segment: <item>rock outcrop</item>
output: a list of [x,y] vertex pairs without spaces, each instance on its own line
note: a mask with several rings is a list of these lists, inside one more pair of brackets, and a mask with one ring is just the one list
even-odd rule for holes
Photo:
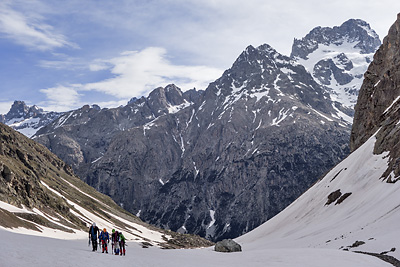
[[221,241],[220,241],[215,244],[214,250],[217,252],[241,252],[242,250],[241,246],[238,243],[231,239],[225,239]]
[[369,138],[376,133],[377,140],[374,153],[380,154],[384,151],[390,151],[390,163],[389,167],[383,176],[388,181],[397,181],[400,175],[400,141],[398,137],[400,134],[400,122],[399,124],[400,111],[400,13],[396,21],[389,30],[388,35],[384,38],[383,43],[374,56],[374,59],[364,76],[364,81],[362,85],[355,110],[354,124],[352,129],[350,146],[352,151],[358,148]]

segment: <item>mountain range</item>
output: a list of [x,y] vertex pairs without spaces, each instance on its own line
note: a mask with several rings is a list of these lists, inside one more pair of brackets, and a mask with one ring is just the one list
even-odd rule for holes
[[126,106],[112,109],[101,109],[97,106],[86,106],[63,114],[36,132],[34,140],[43,144],[72,167],[79,177],[98,190],[112,197],[118,204],[147,222],[168,229],[184,233],[195,233],[212,240],[238,236],[251,230],[274,216],[295,200],[319,178],[349,153],[348,143],[353,112],[354,98],[357,94],[361,78],[380,42],[378,37],[365,21],[349,20],[339,27],[329,28],[317,27],[302,39],[294,42],[291,57],[284,56],[266,44],[256,47],[248,46],[227,71],[204,91],[191,90],[184,92],[174,85],[157,88],[146,98],[132,99]]

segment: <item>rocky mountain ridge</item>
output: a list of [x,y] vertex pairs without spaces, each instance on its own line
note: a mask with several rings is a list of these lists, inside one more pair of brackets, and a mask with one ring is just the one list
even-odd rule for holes
[[[108,108],[101,109],[97,106],[92,106],[86,105],[79,109],[64,113],[60,118],[47,125],[44,129],[41,129],[32,137],[52,150],[68,164],[72,166],[78,175],[82,178],[89,165],[98,160],[103,156],[111,142],[113,137],[119,133],[138,126],[144,125],[161,116],[175,113],[184,108],[191,105],[204,91],[198,90],[191,90],[183,92],[174,85],[169,85],[164,88],[160,87],[152,91],[147,98],[143,97],[139,99],[135,98],[131,99],[127,105],[120,108],[106,109]],[[94,131],[87,129],[97,129]]]

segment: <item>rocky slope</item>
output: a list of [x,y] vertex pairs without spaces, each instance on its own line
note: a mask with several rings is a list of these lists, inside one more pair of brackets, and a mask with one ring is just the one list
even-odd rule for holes
[[354,125],[352,129],[350,146],[353,151],[361,146],[368,138],[377,132],[377,143],[373,152],[379,154],[385,151],[390,151],[390,165],[382,177],[390,181],[397,181],[400,175],[400,148],[399,135],[400,125],[399,121],[400,107],[400,57],[399,53],[400,47],[400,15],[398,15],[397,21],[390,29],[388,34],[385,38],[382,45],[376,53],[373,60],[364,76],[365,78],[363,83],[355,110]]
[[35,105],[30,107],[26,105],[24,101],[14,101],[13,105],[8,113],[4,115],[0,115],[0,122],[5,124],[20,132],[29,137],[33,136],[39,129],[48,124],[62,115],[62,113],[54,112],[47,112],[40,108]]
[[0,125],[0,226],[14,231],[46,236],[57,236],[57,232],[69,233],[72,238],[87,237],[87,228],[94,220],[100,227],[115,228],[123,231],[129,240],[139,242],[147,245],[155,245],[168,248],[200,246],[211,245],[206,241],[194,236],[182,235],[161,230],[144,223],[115,204],[109,197],[97,192],[74,175],[72,169],[44,147],[1,123]]
[[304,66],[313,76],[318,83],[327,88],[332,100],[336,101],[346,107],[342,110],[352,117],[354,106],[357,100],[358,92],[361,86],[363,79],[363,75],[372,59],[373,55],[381,44],[379,37],[371,28],[369,24],[362,20],[350,19],[339,26],[331,27],[316,27],[308,34],[303,38],[299,40],[295,39],[292,48],[291,57]]

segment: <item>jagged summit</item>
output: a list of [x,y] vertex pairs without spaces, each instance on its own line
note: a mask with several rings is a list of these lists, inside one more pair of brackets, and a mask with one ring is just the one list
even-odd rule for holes
[[[381,43],[378,35],[370,28],[369,24],[362,20],[356,19],[350,19],[338,27],[316,27],[302,39],[295,39],[292,48],[291,57],[306,68],[320,85],[325,87],[332,100],[342,104],[346,108],[354,108],[357,98],[358,92],[363,80],[363,75],[372,59],[374,53]],[[346,114],[351,116],[352,112]]]
[[332,44],[340,46],[346,43],[351,45],[354,48],[360,48],[360,53],[365,54],[374,53],[381,43],[379,37],[366,21],[358,19],[350,19],[342,24],[341,26],[336,26],[332,28],[328,27],[317,27],[312,30],[303,39],[295,39],[292,47],[291,58],[297,58],[308,59],[308,55],[318,49],[319,45],[324,45],[328,46]]
[[24,134],[29,137],[33,136],[40,128],[46,125],[61,115],[61,113],[55,112],[47,112],[40,108],[35,105],[31,106],[26,105],[25,101],[14,101],[14,102],[8,113],[2,116],[0,122],[8,125]]
[[303,66],[299,64],[292,59],[279,53],[268,44],[263,44],[256,48],[249,46],[241,53],[230,69],[226,70],[222,76],[209,86],[206,92],[211,90],[217,97],[221,94],[227,98],[223,100],[225,105],[236,102],[242,95],[247,95],[252,98],[259,100],[264,97],[273,102],[278,101],[284,96],[299,99],[304,105],[308,105],[330,115],[338,117],[331,103],[327,100],[329,96],[326,92],[312,77]]
[[30,107],[26,105],[27,104],[23,101],[14,101],[13,105],[12,105],[10,110],[5,116],[5,121],[9,121],[13,119],[17,120],[18,119],[30,117],[34,117],[44,112],[44,110],[40,108],[35,105]]

